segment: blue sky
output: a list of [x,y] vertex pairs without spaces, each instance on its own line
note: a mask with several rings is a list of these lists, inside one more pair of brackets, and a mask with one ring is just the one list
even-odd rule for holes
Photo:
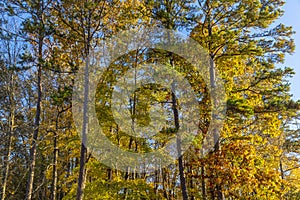
[[283,8],[285,12],[284,16],[280,18],[277,22],[280,23],[284,23],[282,24],[293,26],[294,31],[296,31],[296,34],[292,37],[295,39],[296,49],[294,54],[292,55],[287,55],[285,60],[285,64],[283,65],[294,68],[296,74],[291,80],[291,92],[293,95],[294,100],[296,100],[300,99],[300,0],[287,0],[287,1]]

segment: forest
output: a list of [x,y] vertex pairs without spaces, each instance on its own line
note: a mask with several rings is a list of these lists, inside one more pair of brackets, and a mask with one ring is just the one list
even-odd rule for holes
[[284,67],[285,56],[295,53],[294,28],[277,21],[284,13],[285,0],[0,0],[0,196],[1,200],[113,200],[117,199],[134,200],[300,200],[300,100],[294,99],[290,89],[290,79],[295,73],[292,65]]

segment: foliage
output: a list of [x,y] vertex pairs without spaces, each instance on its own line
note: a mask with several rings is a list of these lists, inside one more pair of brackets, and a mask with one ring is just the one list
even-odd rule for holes
[[[179,56],[173,53],[150,48],[138,49],[115,59],[103,73],[95,94],[95,106],[98,119],[103,131],[112,143],[127,151],[136,152],[151,152],[163,147],[172,138],[176,137],[177,130],[172,103],[172,90],[156,84],[144,85],[131,94],[128,106],[132,122],[142,126],[149,126],[151,120],[150,111],[153,106],[159,107],[170,116],[166,119],[161,116],[165,126],[151,140],[131,136],[119,127],[113,116],[111,99],[115,83],[130,70],[134,70],[144,63],[162,64],[174,69],[188,80],[197,97],[200,114],[199,132],[190,147],[181,158],[170,165],[154,172],[137,173],[129,170],[124,172],[109,168],[93,157],[92,151],[86,155],[84,199],[183,199],[183,180],[189,199],[300,199],[299,114],[300,102],[293,100],[289,92],[289,79],[294,73],[291,68],[279,68],[278,64],[283,63],[285,55],[293,53],[295,46],[291,37],[294,32],[291,27],[276,23],[278,18],[283,15],[284,0],[200,0],[196,1],[164,0],[130,1],[96,0],[61,0],[57,1],[45,0],[6,0],[1,2],[0,39],[0,139],[1,194],[2,199],[25,199],[27,190],[33,137],[37,106],[39,99],[41,109],[40,116],[39,133],[36,139],[36,163],[32,199],[76,199],[78,179],[80,173],[80,138],[72,118],[72,90],[77,72],[93,49],[99,47],[101,40],[111,38],[121,30],[143,26],[155,26],[183,31],[205,48],[224,82],[227,99],[226,116],[218,148],[203,157],[201,151],[203,140],[207,134],[211,120],[211,98],[207,86],[194,67]],[[41,94],[37,91],[40,78]]]

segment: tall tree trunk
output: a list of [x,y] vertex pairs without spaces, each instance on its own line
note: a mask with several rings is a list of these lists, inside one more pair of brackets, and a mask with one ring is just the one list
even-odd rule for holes
[[[172,99],[172,108],[174,117],[174,121],[176,132],[176,138],[178,157],[178,163],[180,179],[180,183],[182,192],[182,199],[184,200],[188,200],[188,195],[187,191],[186,182],[184,175],[183,156],[181,156],[182,151],[181,144],[181,137],[179,133],[178,135],[178,131],[180,127],[179,120],[179,116],[177,106],[176,96],[174,92],[175,90],[175,86],[173,81],[172,85],[172,89],[171,93]],[[173,57],[172,53],[169,53],[170,64],[174,69]],[[172,27],[170,22],[167,23],[167,28],[170,29],[174,29],[174,27]],[[170,45],[171,41],[170,38],[170,34],[168,31],[168,42]]]
[[[85,187],[86,171],[85,167],[87,160],[87,149],[85,145],[86,145],[87,140],[88,124],[89,118],[88,114],[89,92],[89,72],[90,58],[89,60],[92,37],[91,32],[91,25],[92,11],[88,9],[88,15],[86,19],[85,19],[87,23],[86,27],[83,32],[84,38],[84,56],[85,60],[84,81],[84,95],[83,116],[82,135],[81,133],[82,139],[81,145],[80,160],[80,167],[79,174],[77,191],[77,195],[76,200],[82,200],[84,195],[83,192]],[[83,11],[85,8],[85,4],[88,4],[88,1],[86,0],[84,4],[83,5]],[[85,31],[87,31],[87,34],[85,34]],[[84,19],[82,19],[83,23]]]
[[85,166],[87,158],[87,149],[85,145],[87,141],[88,119],[88,108],[89,80],[89,60],[88,53],[86,57],[86,62],[84,76],[84,100],[83,115],[82,136],[81,148],[80,157],[80,168],[78,181],[77,194],[76,200],[82,200],[83,198],[83,191],[85,187],[85,173],[86,171]]
[[58,130],[58,126],[59,112],[56,117],[56,127],[54,133],[53,148],[54,146],[53,153],[53,176],[52,185],[51,200],[56,200],[57,194],[57,188],[58,174],[57,170],[58,160],[58,148],[57,144],[58,136],[57,132]]
[[[215,89],[216,85],[215,72],[215,67],[214,60],[215,56],[213,52],[212,51],[212,43],[210,40],[209,44],[210,62],[210,78],[211,94]],[[220,149],[220,136],[217,129],[215,128],[211,131],[213,131],[214,143],[214,153],[219,153]],[[209,10],[208,17],[207,16],[208,28],[208,37],[212,37],[212,20],[210,15],[211,13],[210,8]],[[223,196],[220,184],[216,184],[215,189],[216,187],[217,193],[217,199],[219,200],[223,200]],[[216,102],[216,95],[212,94],[211,95],[212,101],[215,102]],[[211,4],[210,0],[207,0],[206,3],[207,8],[209,8]],[[220,163],[216,163],[217,166]],[[214,117],[218,117],[216,116],[211,116]]]
[[[2,196],[1,200],[5,200],[6,196],[7,183],[9,175],[10,161],[11,154],[12,148],[12,143],[14,130],[15,124],[15,117],[14,102],[13,104],[14,98],[14,93],[12,90],[10,97],[11,106],[10,113],[10,126],[8,142],[7,153],[5,160],[5,164],[6,164],[4,173],[4,177],[2,187]],[[12,76],[12,80],[13,82],[13,78]],[[11,89],[13,90],[13,86]]]
[[57,162],[58,155],[57,138],[58,137],[57,132],[55,132],[54,137],[54,143],[53,147],[54,145],[53,156],[54,156],[53,159],[53,176],[52,189],[52,193],[51,200],[56,200],[57,192],[57,187],[58,175],[57,168],[58,160]]
[[[214,55],[211,54],[210,67],[210,74],[211,90],[213,91],[216,86],[215,77],[215,65],[213,59],[214,59]],[[215,154],[219,154],[220,152],[220,137],[217,129],[215,128],[211,131],[213,131],[214,143],[214,152]],[[219,200],[223,200],[223,197],[222,188],[220,184],[216,184],[215,189],[216,187],[217,195],[217,199]],[[212,94],[212,101],[216,102],[215,96],[216,95]],[[209,28],[209,34],[213,34],[211,32],[211,28]],[[219,165],[219,163],[217,162],[214,164]],[[216,116],[211,116],[214,117],[218,117]]]
[[180,182],[182,194],[182,199],[184,200],[188,200],[188,195],[187,191],[186,182],[184,174],[183,157],[181,154],[182,153],[181,142],[181,137],[179,133],[178,135],[178,131],[180,127],[179,120],[179,116],[178,112],[177,105],[176,97],[174,92],[175,86],[173,82],[172,84],[172,108],[173,110],[175,127],[177,132],[176,135],[177,148],[178,156],[178,163],[180,179]]
[[5,163],[6,164],[5,169],[3,182],[2,187],[2,196],[1,200],[5,200],[6,196],[6,194],[7,182],[9,174],[10,160],[11,153],[12,147],[12,136],[10,131],[9,136],[9,141],[7,153]]
[[30,158],[29,175],[27,185],[27,191],[26,198],[27,200],[31,200],[32,198],[34,178],[34,173],[36,161],[36,153],[37,143],[39,131],[40,120],[41,110],[42,90],[41,82],[42,76],[42,67],[41,63],[43,56],[43,42],[44,38],[41,36],[40,38],[39,36],[38,49],[38,64],[37,85],[37,96],[36,113],[34,125],[34,129],[31,147],[30,151],[30,155],[29,160]]

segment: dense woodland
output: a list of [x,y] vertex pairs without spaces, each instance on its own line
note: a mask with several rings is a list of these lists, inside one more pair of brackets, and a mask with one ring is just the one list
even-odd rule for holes
[[[294,74],[292,66],[282,67],[285,55],[293,53],[295,46],[292,37],[294,33],[292,27],[278,23],[277,19],[285,13],[282,9],[285,0],[143,0],[139,1],[95,0],[1,0],[0,5],[0,142],[0,196],[2,200],[61,199],[140,199],[193,200],[252,199],[263,200],[280,199],[295,200],[300,199],[300,130],[298,126],[300,103],[292,97],[289,91],[289,79]],[[175,118],[168,118],[168,127],[159,131],[151,140],[152,144],[147,139],[130,136],[120,129],[111,112],[111,95],[116,79],[142,63],[148,62],[164,64],[174,68],[189,81],[195,93],[199,95],[198,102],[200,111],[199,120],[199,132],[189,149],[172,164],[154,172],[136,173],[129,170],[125,172],[104,166],[81,142],[81,130],[76,129],[72,114],[72,94],[77,70],[88,62],[88,57],[101,41],[111,38],[120,31],[140,26],[159,27],[183,32],[195,40],[205,49],[214,63],[211,67],[217,69],[224,83],[226,95],[226,117],[216,145],[207,155],[201,156],[201,148],[211,120],[211,98],[203,80],[193,68],[181,58],[169,52],[157,51],[153,49],[138,49],[118,58],[105,72],[97,87],[95,105],[99,122],[105,134],[113,143],[126,151],[139,152],[151,151],[163,147],[170,138],[175,136],[178,128]],[[176,100],[170,91],[157,87],[146,87],[134,92],[130,108],[133,119],[137,119],[137,123],[145,126],[149,125],[149,109],[154,102],[162,103],[169,99],[173,104]],[[178,108],[174,105],[168,108],[172,113]]]

